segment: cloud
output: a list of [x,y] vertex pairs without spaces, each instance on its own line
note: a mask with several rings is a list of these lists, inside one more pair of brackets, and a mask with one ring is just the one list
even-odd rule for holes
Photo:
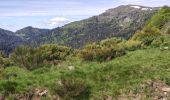
[[113,8],[120,5],[133,4],[141,5],[146,6],[157,6],[170,5],[170,0],[129,0],[94,0],[90,1],[86,0],[69,0],[71,1],[65,0],[50,0],[50,2],[46,0],[0,0],[0,16],[4,17],[23,16],[61,16],[72,15],[76,16],[81,15],[91,15],[89,16],[97,15],[106,10],[110,8]]
[[16,27],[17,28],[19,27],[17,25],[5,24],[0,24],[0,28],[9,30],[14,31],[15,31]]
[[138,5],[149,6],[153,7],[151,6],[156,7],[157,7],[165,5],[169,5],[170,3],[170,1],[168,0],[120,0],[120,2],[127,4],[133,4]]
[[9,18],[9,17],[0,16],[0,19],[4,19]]
[[5,12],[5,10],[3,11],[2,12],[0,8],[0,17],[15,17],[19,16],[17,17],[23,16],[21,17],[28,16],[68,16],[72,15],[76,16],[83,15],[88,15],[93,16],[91,15],[96,15],[108,9],[110,7],[92,7],[76,8],[69,8],[71,9],[65,8],[55,8],[54,6],[54,9],[49,9],[51,8],[44,10],[39,10],[41,9],[35,10],[33,8],[32,12],[30,9],[21,9],[17,11],[10,11]]
[[72,22],[70,20],[64,17],[57,17],[50,19],[48,23],[47,24],[51,26],[61,26],[70,22]]
[[17,26],[13,25],[12,25],[0,24],[0,27],[8,27],[13,28]]

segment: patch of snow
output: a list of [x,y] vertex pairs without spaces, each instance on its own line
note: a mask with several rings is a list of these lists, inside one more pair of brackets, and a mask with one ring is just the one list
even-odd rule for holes
[[129,6],[137,9],[140,9],[142,7],[138,6]]

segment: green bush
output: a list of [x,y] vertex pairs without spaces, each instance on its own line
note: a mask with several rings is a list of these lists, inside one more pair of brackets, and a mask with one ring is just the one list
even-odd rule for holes
[[166,42],[166,38],[163,36],[161,36],[156,39],[152,41],[151,46],[158,47],[159,47],[165,44]]
[[135,34],[132,38],[132,40],[139,41],[141,41],[142,44],[148,46],[156,39],[160,37],[161,35],[160,31],[158,31],[160,30],[154,27],[146,27],[142,30],[144,31],[140,31]]
[[[136,33],[132,38],[132,40],[139,41],[141,41],[142,45],[145,46],[155,46],[157,47],[161,45],[164,45],[165,41],[164,40],[165,37],[163,37],[163,33],[162,35],[160,30],[162,30],[166,24],[170,19],[170,8],[166,6],[162,8],[153,16],[152,17],[148,22],[147,24],[142,31],[140,31],[136,32]],[[168,35],[169,31],[168,28],[166,32]]]
[[15,82],[11,81],[5,81],[1,83],[0,84],[0,91],[4,93],[6,95],[13,93],[17,92],[16,91],[17,85],[19,85]]
[[89,85],[85,83],[85,81],[79,78],[76,78],[71,77],[67,78],[64,78],[57,82],[58,84],[53,87],[52,86],[53,93],[54,95],[58,95],[61,98],[65,100],[81,100],[86,98],[87,99],[89,98],[90,94],[90,87]]
[[129,51],[133,51],[141,48],[141,42],[140,41],[128,40],[129,41],[123,42],[119,45],[122,45],[125,49],[125,50]]
[[17,47],[14,51],[10,56],[10,59],[18,65],[18,66],[23,67],[29,70],[35,69],[41,67],[45,66],[49,66],[57,64],[61,61],[66,60],[67,57],[71,54],[72,50],[70,48],[63,46],[61,46],[53,44],[49,44],[47,45],[43,45],[37,48],[32,48],[27,46],[23,46]]
[[126,41],[121,38],[117,38],[113,37],[113,38],[106,39],[101,41],[100,44],[101,46],[110,47],[111,47],[120,43],[124,41]]
[[78,57],[79,57],[83,59],[84,60],[88,61],[92,61],[94,58],[94,53],[90,51],[84,50],[80,51],[79,50]]
[[72,50],[70,50],[72,49],[67,47],[54,44],[47,44],[49,45],[44,45],[36,49],[36,51],[40,53],[43,59],[46,59],[47,61],[60,60],[65,60],[68,55],[70,55]]
[[26,46],[20,46],[16,48],[15,49],[11,55],[10,54],[10,59],[18,65],[18,66],[28,68],[29,70],[30,63],[29,65],[28,59],[31,55],[30,52],[32,49],[30,47]]
[[9,58],[2,52],[0,52],[0,67],[5,68],[10,66],[13,65],[13,64]]
[[118,39],[112,38],[111,39],[107,39],[98,43],[94,43],[90,45],[88,45],[81,50],[79,51],[78,56],[79,57],[83,59],[84,60],[90,61],[94,60],[97,61],[101,61],[110,60],[116,57],[117,57],[121,56],[125,54],[125,52],[124,48],[121,47],[123,46],[117,45],[122,42],[122,39]]
[[155,14],[148,23],[148,25],[146,26],[155,27],[159,29],[162,29],[166,22],[170,20],[170,8],[166,6],[165,6],[159,10],[158,13]]
[[165,33],[168,34],[170,34],[170,27],[167,28]]

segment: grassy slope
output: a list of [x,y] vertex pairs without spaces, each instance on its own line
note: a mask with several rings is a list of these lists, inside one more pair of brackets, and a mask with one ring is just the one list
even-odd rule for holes
[[[18,93],[34,87],[46,87],[50,90],[54,87],[54,83],[55,83],[62,77],[77,77],[82,79],[86,81],[85,82],[91,86],[91,92],[90,97],[94,98],[99,99],[103,98],[103,96],[108,95],[112,96],[115,98],[120,94],[120,90],[125,89],[125,91],[127,91],[132,88],[141,84],[147,80],[160,80],[164,81],[168,84],[169,83],[170,85],[170,67],[169,69],[170,61],[170,52],[169,50],[165,51],[161,51],[157,48],[150,48],[152,49],[139,50],[131,52],[130,52],[126,55],[115,59],[111,61],[102,63],[92,62],[81,62],[80,60],[74,59],[70,61],[65,62],[57,66],[50,69],[41,69],[35,70],[31,72],[15,67],[6,68],[0,75],[1,81],[0,79],[0,84],[8,80],[10,80],[14,81],[18,83],[17,89]],[[72,71],[68,70],[68,66],[71,66],[69,65],[76,66],[75,70]],[[9,73],[17,73],[17,77],[6,78],[11,74]]]

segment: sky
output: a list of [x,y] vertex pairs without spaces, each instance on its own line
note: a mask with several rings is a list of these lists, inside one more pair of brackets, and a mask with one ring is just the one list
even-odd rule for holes
[[130,4],[147,6],[152,7],[158,7],[166,5],[170,6],[170,0],[0,0],[0,28],[1,28],[9,30],[16,32],[15,31],[28,26],[31,26],[39,28],[46,28],[51,29],[57,27],[59,27],[74,21],[77,21],[102,13],[106,10],[112,8],[114,8],[121,5],[126,5]]

